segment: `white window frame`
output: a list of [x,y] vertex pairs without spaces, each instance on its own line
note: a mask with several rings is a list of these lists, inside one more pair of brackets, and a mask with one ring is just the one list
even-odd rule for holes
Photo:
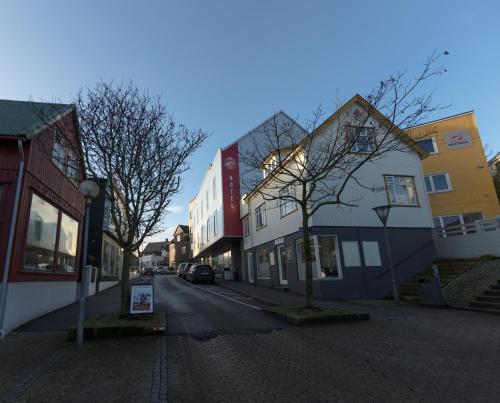
[[260,204],[255,210],[256,218],[256,230],[258,230],[266,226],[267,224],[267,219],[266,214],[265,203]]
[[[280,212],[281,218],[282,218],[292,213],[297,210],[297,204],[295,200],[288,200],[280,199]],[[287,185],[280,190],[280,198],[284,196],[286,191],[286,195],[291,195],[295,197],[295,189],[296,188],[291,185]]]
[[213,198],[215,201],[217,193],[216,191],[217,189],[216,182],[216,177],[214,177],[212,182]]
[[430,137],[432,138],[424,138],[417,140],[416,141],[417,145],[419,141],[430,140],[432,140],[433,147],[434,151],[429,153],[429,155],[431,155],[438,154],[439,152],[436,139],[435,137]]
[[[436,173],[425,175],[424,174],[424,180],[426,191],[429,193],[438,193],[449,192],[453,191],[451,184],[450,178],[448,172],[443,172],[441,173]],[[445,178],[447,183],[448,188],[443,190],[435,190],[435,186],[433,177],[436,176],[442,176],[440,175],[444,175]],[[430,191],[427,189],[427,185],[425,181],[425,178],[428,178],[431,186],[431,190]]]
[[[320,235],[315,235],[310,237],[313,243],[312,245],[314,253],[315,261],[313,264],[313,280],[332,281],[336,281],[343,280],[343,267],[341,263],[338,237],[337,235],[324,234]],[[318,237],[333,237],[334,239],[336,255],[336,259],[339,276],[336,278],[321,277],[321,268]],[[302,259],[299,259],[299,252],[298,241],[301,240],[303,241],[303,238],[299,238],[295,240],[296,258],[297,275],[299,280],[305,281],[305,269],[303,278],[301,278],[301,272],[299,269],[299,263]]]
[[[351,152],[355,153],[359,153],[368,154],[372,152],[376,149],[375,128],[368,126],[349,126],[350,136],[357,136],[353,141]],[[360,150],[359,144],[362,143],[359,141],[359,137],[365,130],[369,130],[371,135],[371,142],[367,144],[369,145],[368,150]]]
[[250,225],[249,214],[248,214],[242,218],[242,221],[243,233],[245,237],[250,235]]
[[[389,205],[398,206],[419,207],[419,200],[416,186],[415,181],[415,177],[410,175],[401,175],[389,174],[385,174],[384,177],[385,184],[387,195]],[[389,176],[391,178],[395,187],[394,178],[398,177],[409,178],[411,181],[415,195],[415,203],[404,203],[392,202],[391,199],[388,180]],[[408,195],[408,190],[407,193]]]

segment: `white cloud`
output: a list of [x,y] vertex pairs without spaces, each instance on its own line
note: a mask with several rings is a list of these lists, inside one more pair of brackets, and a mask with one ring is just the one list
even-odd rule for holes
[[167,207],[167,212],[172,213],[176,213],[174,214],[181,213],[183,211],[183,207],[179,205],[175,205]]

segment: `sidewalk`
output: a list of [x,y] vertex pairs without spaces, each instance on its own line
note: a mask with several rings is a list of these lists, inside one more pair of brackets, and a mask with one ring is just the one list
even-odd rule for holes
[[[35,319],[23,325],[13,332],[49,331],[66,331],[72,326],[76,326],[79,309],[79,301]],[[85,319],[93,316],[100,315],[116,314],[120,312],[120,284],[119,284],[92,296],[87,298],[85,304]]]
[[[368,313],[371,319],[380,320],[405,317],[418,315],[424,313],[440,312],[443,309],[437,309],[424,307],[408,302],[403,302],[397,307],[392,300],[334,300],[316,299],[315,304],[320,307],[353,312],[356,313]],[[237,281],[228,281],[220,279],[216,279],[216,284],[222,287],[234,290],[270,304],[277,305],[299,306],[304,304],[304,296],[290,291],[286,293],[281,289],[254,285]]]

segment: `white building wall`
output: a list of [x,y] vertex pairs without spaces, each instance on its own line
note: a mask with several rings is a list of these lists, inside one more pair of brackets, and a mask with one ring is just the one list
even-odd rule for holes
[[52,311],[58,309],[75,302],[77,294],[77,282],[73,281],[50,281],[44,282],[39,281],[35,282],[10,282],[7,297],[7,303],[5,315],[5,328],[7,333],[27,322]]
[[152,267],[156,266],[161,265],[161,262],[165,261],[165,257],[160,256],[156,255],[145,255],[140,257],[140,266],[143,267]]
[[[353,181],[345,188],[343,200],[354,204],[358,207],[349,207],[325,206],[318,210],[311,219],[309,224],[317,226],[374,227],[382,227],[381,223],[372,208],[381,205],[389,204],[385,187],[384,175],[396,175],[413,176],[419,204],[417,207],[392,207],[388,222],[388,227],[411,228],[433,228],[431,209],[426,190],[419,156],[415,151],[408,149],[407,152],[397,151],[390,151],[378,160],[368,163],[360,169],[357,179],[366,186],[371,187],[381,188],[381,191],[371,191],[358,185]],[[263,196],[257,193],[249,200],[241,201],[241,217],[249,214],[250,235],[244,237],[243,245],[245,250],[298,231],[302,224],[301,212],[298,210],[282,218],[278,201],[264,201]],[[255,210],[261,203],[265,203],[267,225],[259,230],[256,229]],[[375,126],[377,122],[373,121],[368,123]]]

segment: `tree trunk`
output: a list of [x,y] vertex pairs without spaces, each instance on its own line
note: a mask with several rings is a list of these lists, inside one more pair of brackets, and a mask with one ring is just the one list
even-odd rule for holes
[[130,270],[132,254],[130,250],[125,249],[124,251],[121,281],[121,302],[120,315],[123,317],[128,316],[129,310],[129,286]]
[[303,220],[302,224],[303,228],[303,241],[305,260],[305,305],[308,309],[314,307],[313,277],[312,266],[312,257],[311,242],[310,231],[307,212],[302,211]]

